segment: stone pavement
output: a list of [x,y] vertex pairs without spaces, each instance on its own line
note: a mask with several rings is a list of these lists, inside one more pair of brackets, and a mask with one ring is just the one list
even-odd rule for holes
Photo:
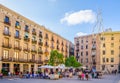
[[80,80],[76,77],[70,78],[65,78],[58,80],[50,80],[46,79],[48,80],[44,79],[21,79],[17,78],[13,79],[6,79],[8,78],[0,80],[0,83],[120,83],[120,74],[118,75],[106,75],[102,77],[104,78],[100,79],[89,79],[88,81],[86,80]]

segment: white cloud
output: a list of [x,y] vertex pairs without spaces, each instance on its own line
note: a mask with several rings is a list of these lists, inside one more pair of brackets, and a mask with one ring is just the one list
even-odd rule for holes
[[81,11],[70,13],[65,13],[65,17],[60,20],[61,24],[62,23],[66,22],[68,25],[75,25],[85,23],[94,23],[96,19],[96,17],[95,13],[91,10],[79,10]]
[[76,37],[83,36],[87,35],[87,33],[79,32],[74,36]]

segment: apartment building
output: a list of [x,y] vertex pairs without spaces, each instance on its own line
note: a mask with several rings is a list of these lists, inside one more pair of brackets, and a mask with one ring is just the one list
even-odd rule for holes
[[2,5],[0,5],[0,40],[1,38],[0,45],[0,70],[3,69],[8,72],[9,70],[11,73],[16,72],[23,72],[30,71],[28,72],[38,71],[38,67],[42,65],[47,64],[50,57],[50,54],[51,50],[57,50],[64,55],[65,59],[68,56],[69,52],[69,41],[57,34],[34,22],[15,12],[7,8]]
[[[98,70],[99,66],[98,65],[100,64],[99,57],[99,46],[97,45],[98,41],[98,37],[97,36],[95,41],[93,35],[87,35],[85,36],[75,37],[74,40],[75,44],[75,48],[74,53],[76,54],[74,54],[76,57],[79,63],[80,62],[82,64],[84,64],[82,65],[89,69],[91,69],[93,67],[97,68]],[[94,53],[92,52],[92,49],[94,49],[97,51]],[[93,47],[93,45],[95,45],[94,48]],[[94,55],[92,54],[96,54]]]
[[102,33],[104,36],[101,37],[100,44],[101,44],[100,51],[100,66],[101,70],[106,70],[110,72],[112,72],[112,70],[116,70],[114,69],[120,70],[120,66],[119,68],[120,64],[120,31],[113,32],[109,31],[111,32],[105,32],[104,34]]
[[[110,32],[98,33],[100,34],[95,34],[96,36],[95,40],[93,39],[94,37],[93,35],[89,35],[77,37],[74,38],[75,44],[75,50],[74,50],[76,58],[77,58],[77,60],[89,69],[91,69],[93,65],[96,67],[96,70],[107,70],[105,71],[110,72],[115,69],[120,70],[119,68],[120,62],[120,32],[114,31],[115,32],[111,31],[108,31]],[[95,52],[92,51],[96,50],[95,51]],[[95,44],[95,48],[94,46]]]

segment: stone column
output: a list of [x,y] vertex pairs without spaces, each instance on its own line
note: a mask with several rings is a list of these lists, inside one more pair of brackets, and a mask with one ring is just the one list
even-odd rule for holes
[[34,64],[34,70],[35,74],[37,70],[38,72],[38,65],[36,64]]
[[14,64],[13,63],[9,63],[10,67],[8,68],[10,68],[10,72],[13,73],[14,73]]
[[28,69],[29,67],[28,71],[31,72],[31,64],[28,64]]
[[23,64],[21,62],[20,67],[20,72],[23,72]]

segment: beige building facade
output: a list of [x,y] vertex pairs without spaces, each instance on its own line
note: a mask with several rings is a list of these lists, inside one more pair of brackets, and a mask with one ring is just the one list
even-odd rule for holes
[[[95,41],[93,41],[94,36],[93,35],[89,35],[77,37],[76,36],[74,40],[75,44],[75,55],[79,62],[83,64],[83,66],[85,66],[89,69],[91,69],[94,64],[95,64],[96,68],[96,70],[103,70],[109,72],[111,72],[116,69],[119,70],[120,60],[120,32],[113,31],[115,32],[110,31],[109,32],[99,33],[101,34],[96,34],[96,36]],[[91,46],[95,45],[95,48],[94,48]],[[91,52],[94,50],[95,49],[95,52]],[[93,63],[94,61],[95,58],[95,63]],[[92,43],[94,42],[95,44]],[[94,55],[96,56],[93,56]]]
[[28,71],[30,72],[34,71],[38,71],[38,67],[45,64],[48,64],[48,61],[50,57],[50,54],[51,50],[57,50],[64,55],[65,59],[68,56],[69,52],[69,41],[55,33],[47,29],[43,26],[41,26],[38,24],[24,17],[9,9],[1,5],[0,6],[0,40],[1,38],[0,45],[0,70],[3,69],[6,71],[10,71],[11,73],[18,72],[24,72]]

